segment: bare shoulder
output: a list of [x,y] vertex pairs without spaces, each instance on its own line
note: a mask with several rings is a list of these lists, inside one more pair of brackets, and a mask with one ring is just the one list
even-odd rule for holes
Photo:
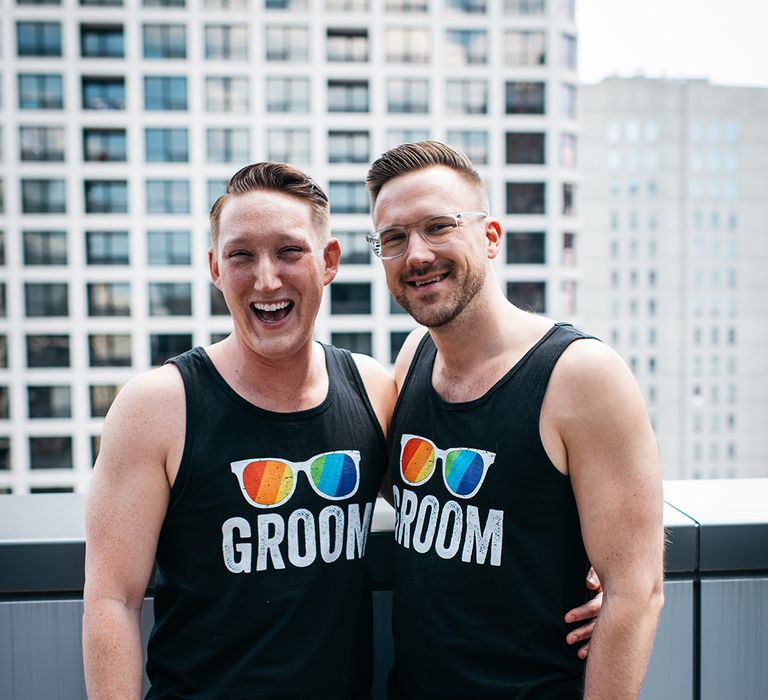
[[406,339],[398,354],[395,364],[395,380],[398,391],[400,390],[419,344],[424,336],[428,332],[427,328],[420,326],[411,332]]
[[604,343],[594,339],[581,339],[570,344],[555,365],[547,392],[548,398],[552,399],[571,415],[601,408],[608,411],[627,406],[627,402],[643,404],[642,396],[635,380],[627,365],[617,352]]
[[353,353],[353,358],[363,381],[367,393],[382,428],[386,434],[396,399],[396,390],[393,378],[383,366],[374,359],[364,354]]

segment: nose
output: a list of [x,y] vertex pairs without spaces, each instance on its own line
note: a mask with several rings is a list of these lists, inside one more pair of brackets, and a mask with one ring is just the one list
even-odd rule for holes
[[416,227],[411,227],[408,232],[408,237],[406,245],[406,249],[403,255],[403,261],[409,266],[418,266],[430,263],[435,260],[434,250],[424,238]]
[[255,289],[260,291],[271,292],[280,288],[282,284],[278,264],[268,256],[262,256],[255,265],[254,274],[254,280],[253,285]]

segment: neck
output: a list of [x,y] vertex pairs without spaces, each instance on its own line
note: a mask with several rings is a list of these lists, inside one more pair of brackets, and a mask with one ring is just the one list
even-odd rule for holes
[[280,412],[290,412],[308,409],[320,404],[327,394],[328,382],[324,351],[320,345],[310,340],[295,352],[285,356],[266,357],[255,352],[232,336],[206,349],[217,369],[234,391],[250,402],[264,409]]

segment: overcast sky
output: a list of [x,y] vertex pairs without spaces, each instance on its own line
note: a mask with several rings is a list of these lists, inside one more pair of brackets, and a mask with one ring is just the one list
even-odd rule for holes
[[768,0],[577,0],[577,23],[579,35],[579,74],[582,82],[593,83],[611,75],[626,77],[641,74],[647,77],[707,78],[714,84],[768,86]]

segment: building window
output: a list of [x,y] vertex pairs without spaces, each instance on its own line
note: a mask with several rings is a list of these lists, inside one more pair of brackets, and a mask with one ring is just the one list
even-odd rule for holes
[[424,64],[429,62],[429,29],[423,28],[396,27],[386,29],[384,37],[385,43],[385,53],[386,61],[390,63],[413,63]]
[[242,113],[247,113],[249,109],[249,82],[247,78],[241,77],[228,77],[206,77],[205,85],[206,105],[206,111],[211,112]]
[[367,80],[329,80],[327,85],[328,89],[328,112],[369,112],[369,86]]
[[328,162],[333,163],[368,163],[370,159],[370,137],[368,131],[328,131]]
[[129,254],[129,231],[86,231],[86,260],[88,265],[128,265],[130,261]]
[[331,344],[337,347],[346,349],[351,352],[365,354],[371,356],[373,347],[372,342],[372,333],[368,332],[333,332],[331,335]]
[[545,213],[546,192],[546,184],[542,182],[517,182],[506,184],[507,205],[506,214],[541,214]]
[[576,204],[576,186],[569,183],[563,183],[562,188],[562,214],[566,216],[572,216],[575,214]]
[[124,54],[124,34],[122,25],[80,25],[80,48],[82,57],[95,57],[122,58]]
[[131,367],[131,336],[127,334],[90,334],[88,338],[89,346],[89,367]]
[[65,181],[61,179],[22,179],[21,183],[22,191],[22,213],[29,214],[47,214],[66,213],[66,198]]
[[[268,112],[305,113],[309,112],[310,98],[310,86],[308,78],[275,78],[267,78],[267,90],[266,95]],[[367,83],[365,83],[366,89],[366,109],[361,111],[367,111]],[[329,104],[330,100],[330,83],[329,85]]]
[[[0,386],[0,420],[10,420],[10,398],[8,386]],[[0,438],[0,469],[6,469],[7,467],[3,466],[2,458],[1,454],[2,450],[2,442],[3,438]]]
[[187,180],[153,180],[146,180],[146,209],[148,214],[190,214],[189,184]]
[[65,317],[69,315],[68,294],[68,283],[25,283],[24,287],[25,297],[25,314],[26,318],[41,317]]
[[125,82],[123,77],[111,77],[94,76],[82,78],[82,105],[84,110],[125,110]]
[[219,197],[225,194],[228,183],[228,180],[224,179],[209,179],[207,182],[207,193],[208,197],[207,204],[207,209],[210,210]]
[[67,250],[67,235],[65,230],[24,230],[23,235],[23,252],[24,264],[29,266],[46,265],[66,265],[68,261]]
[[31,419],[72,418],[71,391],[70,386],[27,386],[28,402],[28,417]]
[[90,416],[94,418],[105,417],[118,392],[120,387],[117,385],[89,385],[90,407]]
[[486,11],[486,0],[445,0],[447,9],[454,10],[465,13],[475,13],[484,14]]
[[331,314],[336,315],[359,314],[371,314],[371,284],[368,282],[350,282],[346,283],[338,282],[330,284],[331,298]]
[[453,65],[486,64],[488,55],[488,40],[486,31],[478,29],[448,29],[446,33],[446,40],[444,54],[446,64]]
[[387,148],[392,148],[405,143],[414,143],[429,139],[429,129],[411,128],[397,128],[387,130]]
[[[123,6],[123,0],[79,0],[79,4],[82,6],[105,7],[119,7]],[[145,5],[148,4],[145,0]],[[56,4],[60,4],[58,1]]]
[[546,32],[539,30],[506,30],[504,36],[504,64],[510,66],[542,66],[546,64]]
[[328,28],[326,34],[326,57],[329,62],[363,62],[368,61],[368,29],[337,28]]
[[188,151],[188,130],[184,128],[146,128],[145,133],[145,156],[146,162],[188,162],[189,158]]
[[65,157],[64,136],[64,129],[60,127],[26,126],[21,126],[19,130],[20,156],[21,161],[64,161]]
[[144,106],[147,111],[185,111],[187,107],[187,78],[182,76],[146,76],[144,80]]
[[143,43],[143,57],[150,59],[186,59],[186,34],[184,25],[176,24],[144,24],[142,29]]
[[577,283],[573,280],[562,280],[560,286],[560,313],[564,315],[574,315],[577,311]]
[[266,31],[266,57],[268,61],[300,62],[309,61],[309,35],[308,28],[303,26],[267,26]]
[[506,132],[506,164],[545,164],[546,160],[546,138],[545,133],[537,132]]
[[4,335],[0,335],[0,368],[7,369],[9,365],[8,362],[8,336],[3,334]]
[[350,264],[368,264],[371,259],[371,251],[365,237],[367,231],[355,230],[334,230],[331,235],[339,240],[342,252],[341,263],[345,265]]
[[425,79],[388,79],[387,84],[387,112],[392,113],[429,113],[429,81]]
[[228,316],[229,312],[224,295],[213,283],[209,283],[209,304],[210,314],[213,316]]
[[205,58],[212,60],[248,60],[248,27],[244,24],[231,25],[227,24],[215,25],[206,25],[204,29],[205,53]]
[[68,436],[59,437],[29,437],[29,463],[30,469],[72,469],[73,465],[72,452],[72,437]]
[[528,311],[535,313],[546,313],[545,298],[546,282],[507,282],[507,297],[509,301],[519,308]]
[[403,13],[426,13],[428,9],[428,0],[386,0],[385,6],[386,12]]
[[326,10],[334,12],[367,12],[369,8],[369,4],[368,0],[326,0]]
[[462,150],[470,159],[474,165],[484,165],[489,163],[488,132],[481,130],[448,130],[446,136],[447,143]]
[[160,366],[168,359],[183,353],[192,348],[192,334],[150,334],[150,362],[152,366]]
[[207,158],[208,162],[225,163],[248,163],[250,150],[249,143],[250,137],[248,128],[211,128],[206,130]]
[[127,161],[127,154],[126,131],[122,129],[83,129],[83,157],[85,161],[98,161],[102,162],[115,161]]
[[191,261],[191,233],[187,230],[148,230],[147,235],[147,257],[149,265],[189,265]]
[[560,133],[560,165],[566,168],[576,168],[577,164],[577,138],[575,134],[569,133]]
[[390,333],[390,363],[394,364],[401,349],[406,339],[407,339],[411,331],[396,331]]
[[26,110],[34,109],[45,110],[58,110],[63,109],[63,85],[62,76],[57,74],[18,74],[18,83],[19,109]]
[[86,180],[84,184],[85,202],[85,213],[101,213],[116,214],[128,212],[128,187],[126,181],[116,180]]
[[248,8],[248,0],[204,0],[202,5],[206,8],[212,9],[235,10],[244,10]]
[[562,236],[561,264],[565,266],[572,266],[576,265],[576,234],[571,232],[564,232]]
[[545,114],[545,83],[539,82],[517,82],[507,81],[505,84],[505,108],[506,114]]
[[542,231],[511,231],[507,233],[507,258],[506,260],[508,264],[545,264],[546,260],[546,234]]
[[26,362],[28,368],[65,367],[70,367],[70,346],[69,335],[26,335]]
[[368,213],[370,204],[368,194],[364,183],[359,181],[330,181],[328,191],[331,209],[332,214],[341,214]]
[[268,10],[291,10],[298,11],[307,9],[307,0],[264,0],[264,8]]
[[149,316],[188,316],[192,314],[191,283],[177,283],[153,282],[149,285]]
[[88,315],[92,317],[109,316],[130,316],[130,284],[126,282],[109,282],[107,283],[91,283],[87,284]]
[[534,16],[544,15],[546,12],[546,0],[504,0],[504,10],[505,14],[513,15]]
[[57,22],[35,22],[21,21],[16,23],[17,55],[21,57],[49,57],[62,55],[61,42],[61,24]]
[[577,89],[575,85],[567,84],[561,84],[561,111],[563,116],[571,119],[575,119],[577,115],[577,105],[576,101],[577,93]]
[[449,79],[446,86],[446,108],[448,114],[486,114],[488,110],[488,86],[487,81],[474,79]]
[[563,67],[575,70],[577,69],[577,40],[575,36],[567,34],[563,34],[561,37],[561,63]]
[[272,161],[295,164],[308,164],[311,159],[311,135],[309,129],[298,128],[294,129],[267,129],[268,159]]

